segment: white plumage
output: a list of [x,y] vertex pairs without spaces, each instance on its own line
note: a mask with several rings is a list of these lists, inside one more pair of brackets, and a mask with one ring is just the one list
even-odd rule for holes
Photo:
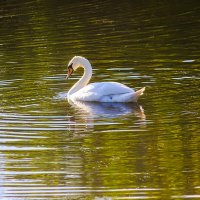
[[133,89],[123,84],[116,82],[101,82],[88,84],[89,80],[91,79],[92,73],[92,69],[91,65],[87,59],[83,57],[79,56],[76,56],[69,62],[68,67],[68,78],[78,67],[82,67],[84,68],[84,72],[83,76],[69,91],[67,96],[69,100],[76,101],[86,101],[107,102],[136,102],[138,99],[143,93],[145,89],[145,87],[135,92]]

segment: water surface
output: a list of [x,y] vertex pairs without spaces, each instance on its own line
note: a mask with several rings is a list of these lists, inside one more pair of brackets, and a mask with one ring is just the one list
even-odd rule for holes
[[[45,1],[1,1],[0,6],[0,161],[0,198],[13,200],[18,199],[142,199],[200,199],[200,159],[199,147],[200,135],[199,128],[200,114],[199,91],[200,79],[200,13],[200,3],[196,1],[151,1],[147,2],[135,1],[91,1]],[[81,55],[87,57],[92,63],[94,70],[92,81],[118,81],[136,89],[146,86],[146,91],[137,104],[126,104],[84,103],[77,105],[71,104],[62,97],[80,77],[83,71],[79,70],[67,82],[65,78],[67,71],[66,66],[68,62],[74,55]]]

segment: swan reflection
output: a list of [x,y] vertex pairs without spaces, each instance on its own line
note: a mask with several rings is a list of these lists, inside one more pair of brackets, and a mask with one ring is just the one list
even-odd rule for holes
[[69,101],[70,104],[76,109],[80,112],[87,115],[91,116],[93,118],[98,117],[115,118],[124,115],[132,114],[132,113],[137,117],[144,119],[146,118],[143,108],[136,103],[115,103],[109,102],[111,103],[105,102],[107,103],[99,102],[92,102],[74,101]]

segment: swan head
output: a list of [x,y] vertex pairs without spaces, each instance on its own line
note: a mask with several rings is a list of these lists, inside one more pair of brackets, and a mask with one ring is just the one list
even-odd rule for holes
[[67,78],[69,78],[72,74],[72,73],[78,69],[79,67],[83,67],[89,63],[89,61],[85,58],[81,56],[75,56],[69,61],[68,66],[68,71]]

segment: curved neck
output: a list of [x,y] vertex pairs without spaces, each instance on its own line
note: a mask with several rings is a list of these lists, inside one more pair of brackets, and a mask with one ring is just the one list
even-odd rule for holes
[[91,65],[88,60],[84,60],[80,66],[81,67],[85,68],[84,69],[84,73],[80,80],[76,83],[73,86],[70,90],[69,89],[68,96],[69,96],[80,90],[82,88],[87,85],[90,80],[92,76],[92,69]]

